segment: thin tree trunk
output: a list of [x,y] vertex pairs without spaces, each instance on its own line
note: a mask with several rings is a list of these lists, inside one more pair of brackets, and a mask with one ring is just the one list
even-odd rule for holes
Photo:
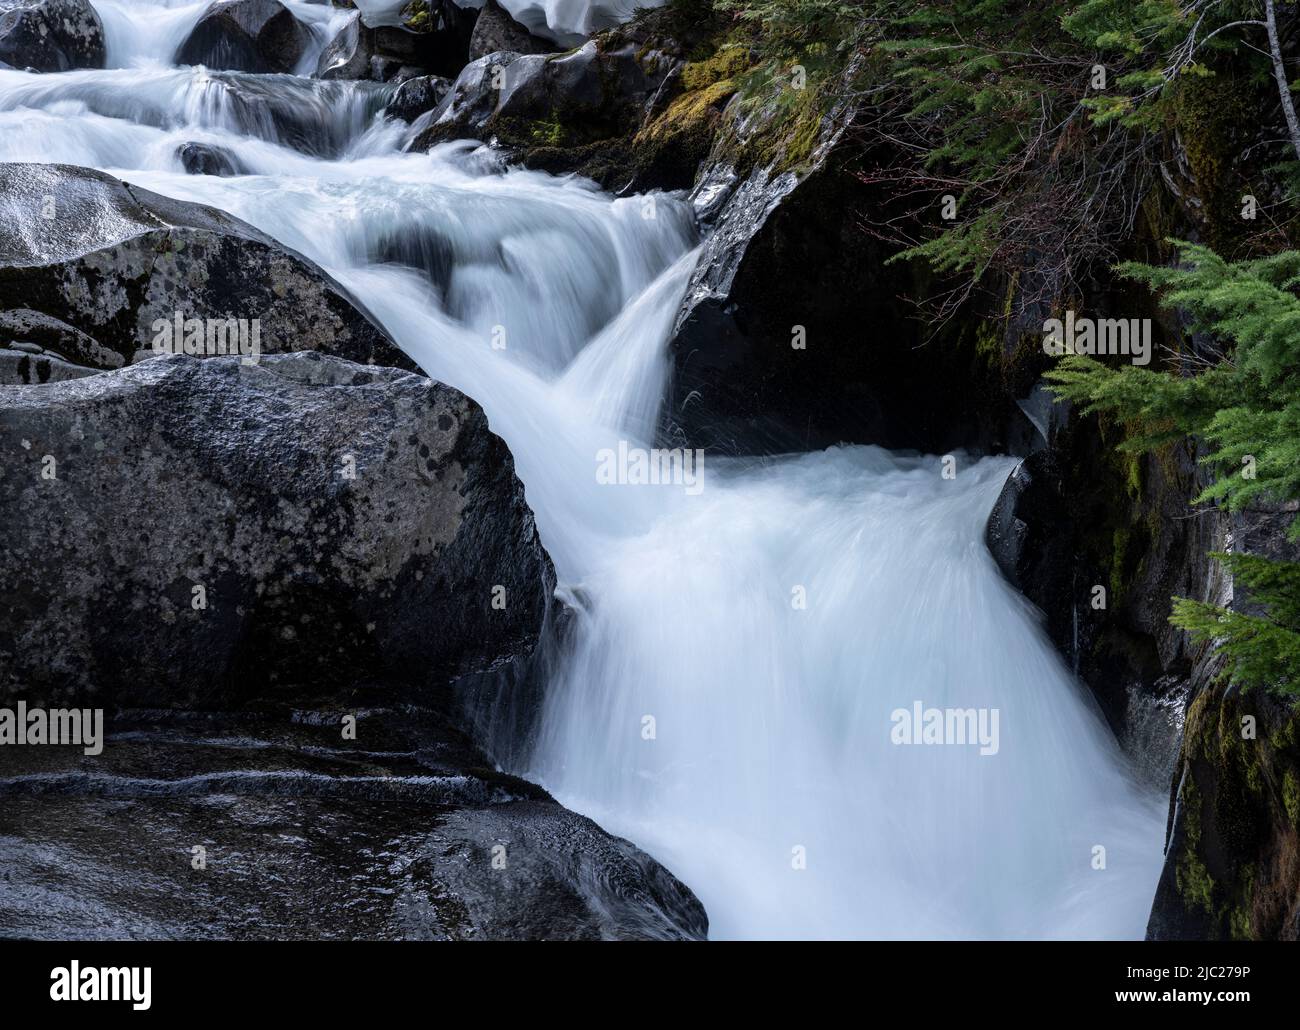
[[1265,0],[1266,24],[1269,41],[1274,73],[1291,140],[1299,160],[1300,158],[1300,126],[1284,67],[1275,15],[1274,0]]

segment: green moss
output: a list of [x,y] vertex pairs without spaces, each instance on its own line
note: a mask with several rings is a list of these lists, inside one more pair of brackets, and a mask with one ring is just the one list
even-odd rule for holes
[[683,66],[681,74],[681,84],[684,91],[688,93],[699,91],[720,82],[732,80],[749,69],[753,62],[747,47],[727,44],[706,60],[689,62]]
[[686,93],[674,100],[660,117],[648,125],[641,135],[647,139],[659,139],[688,132],[710,118],[718,110],[719,106],[735,92],[735,84],[729,80],[723,80],[698,90]]
[[1213,913],[1213,895],[1215,884],[1207,868],[1199,856],[1199,848],[1201,841],[1201,798],[1193,776],[1189,776],[1183,784],[1181,801],[1184,815],[1185,844],[1175,866],[1175,877],[1180,894],[1190,903],[1200,906],[1208,913]]
[[1125,482],[1130,498],[1136,500],[1141,497],[1143,484],[1141,462],[1140,456],[1135,454],[1126,455],[1125,468],[1126,475]]
[[975,323],[974,335],[976,352],[988,366],[1000,365],[1003,354],[1003,344],[1001,327],[999,323],[984,318]]
[[1243,904],[1232,908],[1229,918],[1229,935],[1234,940],[1251,940],[1255,937],[1250,913]]
[[411,0],[402,10],[402,22],[404,27],[413,32],[422,33],[430,32],[433,28],[432,17],[426,0]]
[[732,79],[723,79],[678,96],[659,116],[645,125],[633,139],[637,165],[641,169],[671,181],[691,182],[699,165],[711,151],[721,123],[721,110],[737,89]]
[[556,121],[539,120],[532,123],[528,129],[529,138],[535,144],[541,146],[557,146],[562,145],[566,135],[563,127]]
[[1173,109],[1175,126],[1192,175],[1205,219],[1207,242],[1217,250],[1231,249],[1232,244],[1243,236],[1247,224],[1240,217],[1240,199],[1244,192],[1239,169],[1242,148],[1238,141],[1243,126],[1253,126],[1258,118],[1257,101],[1253,89],[1228,75],[1220,74],[1211,77],[1181,76],[1175,88]]
[[1294,826],[1300,827],[1300,781],[1293,770],[1287,769],[1284,774],[1282,786],[1282,797],[1283,805],[1288,817]]
[[1125,571],[1128,561],[1128,555],[1132,537],[1131,531],[1127,525],[1117,525],[1112,532],[1112,549],[1109,584],[1110,594],[1109,602],[1113,606],[1118,606],[1121,602],[1127,585]]

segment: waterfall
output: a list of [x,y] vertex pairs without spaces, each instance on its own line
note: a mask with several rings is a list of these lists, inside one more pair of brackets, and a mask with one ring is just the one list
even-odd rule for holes
[[[406,127],[381,116],[387,86],[173,68],[171,56],[205,5],[171,0],[94,0],[108,31],[110,69],[40,76],[0,70],[0,161],[58,161],[95,167],[156,192],[225,209],[319,263],[355,294],[422,368],[477,400],[509,447],[574,615],[549,684],[535,748],[515,770],[541,782],[562,802],[643,846],[703,899],[716,937],[1141,937],[1161,860],[1163,804],[1136,786],[1091,700],[1051,648],[1033,608],[1003,581],[982,543],[983,523],[1012,464],[1008,459],[903,455],[860,446],[761,460],[725,460],[706,453],[694,484],[609,483],[600,462],[649,453],[667,373],[665,346],[700,248],[690,208],[679,196],[613,198],[580,179],[504,167],[494,152],[468,141],[405,153]],[[941,745],[899,741],[901,724],[917,710],[966,713],[992,736]],[[184,174],[176,150],[190,140],[230,148],[245,174],[223,178]],[[570,29],[598,8],[549,0],[544,8]],[[291,4],[324,35],[338,13],[329,5]]]

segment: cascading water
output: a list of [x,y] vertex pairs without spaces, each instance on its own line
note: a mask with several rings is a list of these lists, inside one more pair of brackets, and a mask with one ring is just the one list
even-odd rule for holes
[[[500,0],[500,5],[531,31],[563,40],[609,27],[627,19],[638,9],[662,6],[664,0]],[[400,23],[402,10],[409,0],[354,0],[369,25],[395,25]],[[483,0],[455,0],[458,7],[479,8],[483,6]]]
[[[154,191],[227,209],[319,263],[350,288],[425,370],[479,400],[510,449],[576,617],[549,689],[536,746],[522,768],[565,802],[640,844],[680,875],[706,903],[715,937],[1140,937],[1161,859],[1162,807],[1131,784],[1110,734],[1045,639],[1033,609],[1004,582],[982,544],[982,524],[1012,463],[1006,459],[958,460],[956,478],[944,478],[940,460],[852,446],[758,462],[707,458],[701,488],[602,484],[595,473],[601,449],[649,448],[666,380],[665,339],[698,253],[691,211],[679,198],[658,196],[650,219],[639,198],[614,199],[575,179],[501,168],[494,153],[471,143],[447,144],[426,155],[402,152],[406,128],[379,115],[388,87],[171,68],[171,56],[204,4],[95,0],[108,31],[110,70],[39,76],[0,70],[0,160],[59,161],[96,167]],[[896,743],[897,713],[923,709],[974,709],[997,720],[993,746]],[[192,140],[230,148],[246,174],[225,178],[183,174],[176,147]],[[293,3],[326,36],[331,6]]]

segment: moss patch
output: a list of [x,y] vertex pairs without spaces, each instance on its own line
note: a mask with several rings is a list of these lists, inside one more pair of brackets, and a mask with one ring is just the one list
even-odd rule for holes
[[433,30],[432,16],[426,0],[411,0],[402,9],[401,14],[403,26],[410,31],[420,33],[427,33]]

